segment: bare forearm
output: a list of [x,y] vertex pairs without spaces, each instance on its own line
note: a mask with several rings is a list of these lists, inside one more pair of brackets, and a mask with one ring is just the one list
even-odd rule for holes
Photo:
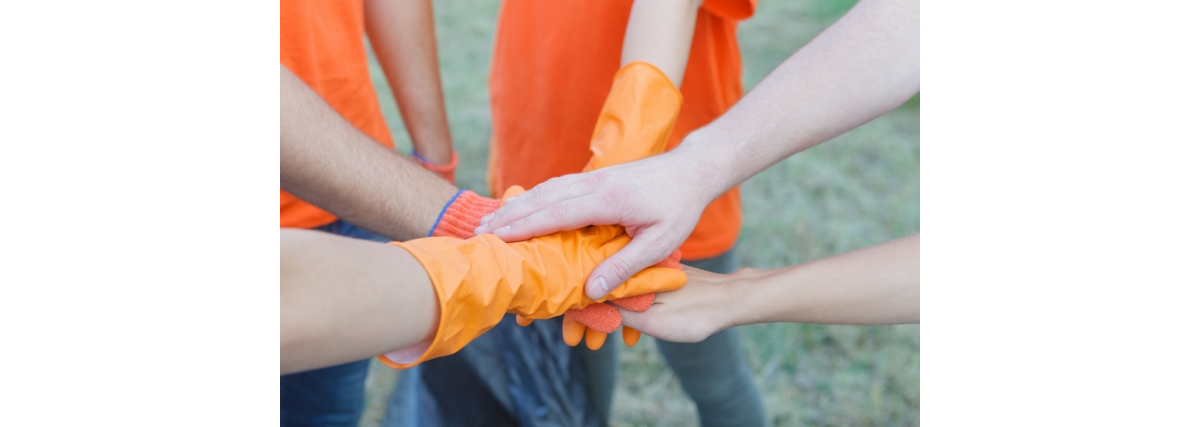
[[458,189],[414,163],[380,145],[348,123],[290,71],[281,66],[280,109],[280,184],[281,188],[346,220],[396,240],[406,240],[427,235],[443,206]]
[[681,85],[687,63],[693,37],[697,11],[701,3],[701,0],[637,0],[633,4],[623,43],[621,65],[626,65],[632,62],[641,61],[652,64],[665,74],[677,88]]
[[452,140],[447,120],[440,76],[432,5],[430,0],[369,0],[364,3],[367,33],[387,78],[417,152],[422,157],[435,164],[445,164],[451,160]]
[[438,313],[434,292],[428,275],[412,255],[398,247],[307,230],[280,229],[280,373],[295,372],[359,360],[416,344],[434,333]]
[[919,91],[919,0],[862,0],[842,18],[778,67],[731,110],[708,126],[690,135],[676,152],[691,161],[709,165],[714,181],[710,187],[714,197],[769,166],[795,153],[830,139],[894,109]]
[[920,253],[919,234],[882,244],[822,260],[777,270],[763,271],[747,270],[734,274],[736,293],[742,296],[742,301],[735,305],[734,325],[773,322],[790,322],[828,324],[889,324],[920,323]]

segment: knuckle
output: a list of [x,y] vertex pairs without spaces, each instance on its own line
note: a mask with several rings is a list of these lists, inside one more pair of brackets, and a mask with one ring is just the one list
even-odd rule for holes
[[631,264],[623,259],[614,257],[609,259],[611,269],[622,281],[627,280],[635,273]]
[[567,206],[561,203],[556,203],[546,208],[544,212],[549,219],[554,220],[562,220],[566,218],[569,214]]
[[605,183],[611,179],[612,173],[606,170],[599,170],[588,174],[583,174],[583,184],[589,188],[595,188]]
[[536,190],[525,192],[520,196],[525,196],[523,201],[534,206],[541,206],[546,202],[547,198],[546,191],[542,191],[535,189]]
[[601,201],[606,206],[617,206],[622,201],[623,197],[623,193],[614,189],[606,189],[599,192],[598,195]]

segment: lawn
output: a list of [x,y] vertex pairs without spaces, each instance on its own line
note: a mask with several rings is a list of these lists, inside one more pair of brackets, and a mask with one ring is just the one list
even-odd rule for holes
[[[776,268],[819,259],[919,232],[919,160],[920,108],[918,96],[897,110],[840,137],[781,162],[747,181],[742,188],[745,221],[737,250],[743,267]],[[774,324],[743,327],[743,347],[766,401],[772,425],[857,425],[870,426],[915,425],[919,423],[919,325],[873,327]],[[485,177],[490,118],[486,87],[498,2],[490,1],[435,2],[440,57],[449,119],[460,160],[458,185],[486,194]],[[740,26],[739,37],[744,60],[744,81],[747,92],[781,62],[842,15],[855,2],[843,0],[762,1],[755,16]],[[653,340],[645,339],[622,353],[623,366],[613,410],[613,425],[696,425],[695,408],[655,350]],[[376,362],[368,381],[368,406],[362,425],[377,426],[395,374]],[[381,71],[373,61],[373,78],[398,149],[408,153],[411,144]]]

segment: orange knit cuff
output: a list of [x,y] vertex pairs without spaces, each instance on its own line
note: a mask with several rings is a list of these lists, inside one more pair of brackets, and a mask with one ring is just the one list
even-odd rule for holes
[[448,203],[429,234],[430,237],[447,236],[467,239],[474,236],[474,230],[479,226],[481,217],[493,212],[501,206],[501,201],[481,196],[469,190],[461,190]]

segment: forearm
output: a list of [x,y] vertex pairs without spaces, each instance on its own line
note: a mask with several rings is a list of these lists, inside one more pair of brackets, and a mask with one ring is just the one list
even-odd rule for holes
[[414,163],[380,145],[348,123],[297,77],[281,65],[280,110],[280,184],[281,188],[346,220],[396,240],[406,240],[427,235],[443,207],[458,189]]
[[632,62],[641,61],[652,64],[665,74],[677,88],[681,85],[687,63],[693,37],[697,11],[702,2],[698,0],[636,0],[633,5],[623,41],[621,65],[624,66]]
[[417,153],[426,160],[439,165],[451,162],[452,141],[447,119],[440,77],[432,4],[430,0],[367,0],[364,5],[367,31],[373,47],[387,78]]
[[919,0],[862,0],[843,17],[779,66],[728,112],[707,126],[690,135],[674,153],[685,161],[711,172],[710,194],[715,197],[782,159],[841,134],[896,108],[919,91]]
[[359,360],[416,344],[435,333],[438,313],[437,303],[429,276],[410,253],[399,247],[307,230],[280,229],[280,374],[295,372]]
[[735,280],[732,290],[742,299],[734,306],[733,325],[774,322],[789,322],[827,324],[891,324],[920,323],[920,255],[919,234],[875,246],[809,263],[781,269],[766,271],[743,270],[730,278]]

